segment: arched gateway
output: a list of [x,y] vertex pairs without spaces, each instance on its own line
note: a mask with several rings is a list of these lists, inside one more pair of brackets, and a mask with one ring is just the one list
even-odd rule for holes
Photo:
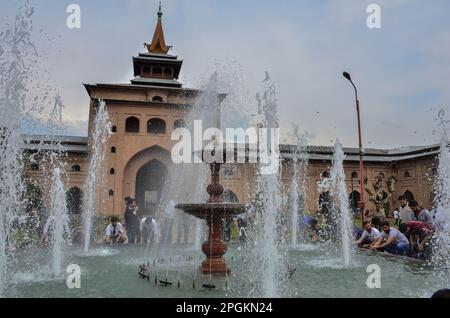
[[161,193],[163,189],[167,174],[167,169],[165,165],[158,160],[152,160],[140,168],[136,177],[136,200],[142,215],[155,215],[161,198]]
[[159,146],[155,145],[139,152],[132,157],[128,162],[124,170],[123,187],[124,188],[123,197],[128,196],[136,198],[141,214],[145,215],[150,214],[154,215],[163,190],[167,175],[168,168],[172,163],[169,151]]

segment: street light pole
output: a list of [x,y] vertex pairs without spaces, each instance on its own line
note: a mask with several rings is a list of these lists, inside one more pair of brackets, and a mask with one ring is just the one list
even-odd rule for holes
[[359,149],[360,165],[359,163],[360,169],[360,200],[358,206],[360,209],[362,221],[361,221],[363,224],[364,220],[364,205],[365,207],[364,198],[364,188],[363,184],[364,182],[363,163],[363,159],[362,136],[361,128],[360,113],[360,109],[357,89],[351,78],[350,74],[348,72],[344,72],[343,75],[347,80],[349,80],[353,87],[355,92],[356,107],[357,115],[358,132],[359,140]]

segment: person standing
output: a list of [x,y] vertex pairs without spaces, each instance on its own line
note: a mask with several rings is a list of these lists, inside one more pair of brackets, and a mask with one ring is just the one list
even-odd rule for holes
[[398,197],[400,204],[399,219],[399,223],[406,222],[414,220],[414,216],[413,212],[409,206],[407,199],[402,195]]
[[189,217],[186,213],[182,212],[179,213],[181,213],[178,218],[177,231],[177,243],[179,246],[184,245],[188,243],[189,231]]
[[128,240],[128,244],[140,244],[140,216],[138,212],[139,209],[134,198],[128,201],[131,203],[127,206],[124,217]]
[[393,212],[394,221],[394,225],[399,226],[399,213],[397,209]]
[[165,209],[165,214],[163,219],[162,230],[162,240],[163,244],[170,245],[172,242],[172,234],[173,226],[175,215],[175,203],[172,199],[167,205]]

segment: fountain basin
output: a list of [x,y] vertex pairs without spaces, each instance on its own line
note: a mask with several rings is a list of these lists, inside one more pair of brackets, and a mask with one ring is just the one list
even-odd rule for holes
[[214,216],[212,217],[223,218],[228,216],[234,216],[245,213],[248,208],[248,206],[244,204],[232,203],[202,203],[200,204],[179,204],[174,207],[181,210],[182,210],[186,213],[198,218],[205,220],[209,217]]
[[216,202],[212,203],[192,204],[179,204],[174,207],[181,210],[197,218],[206,220],[209,229],[207,241],[203,243],[202,248],[203,253],[206,255],[206,259],[202,263],[200,267],[201,273],[206,274],[220,276],[225,276],[230,274],[231,270],[228,266],[223,258],[228,249],[227,243],[222,240],[222,219],[228,217],[238,215],[243,213],[247,210],[247,206],[243,204],[233,203],[220,203]]
[[[51,273],[51,248],[31,248],[16,251],[16,256],[10,265],[10,282],[5,297],[41,298],[46,297],[69,298],[149,297],[156,298],[217,298],[262,297],[260,278],[252,268],[253,261],[248,251],[236,244],[230,244],[226,259],[233,268],[233,274],[226,278],[197,275],[195,267],[201,254],[191,246],[166,248],[163,253],[157,248],[148,251],[145,246],[128,247],[119,245],[105,248],[93,247],[90,254],[86,255],[82,248],[68,247],[64,252],[65,265],[78,264],[81,269],[81,288],[68,289],[66,283],[69,274],[64,272],[63,277],[54,277]],[[303,249],[302,245],[287,252],[289,264],[297,269],[293,276],[285,281],[285,290],[279,297],[299,297],[314,298],[318,297],[385,298],[389,297],[404,298],[430,297],[438,289],[447,287],[440,277],[435,276],[432,268],[409,259],[367,251],[355,250],[354,265],[350,268],[343,266],[339,251],[329,244],[323,243],[311,243],[308,249]],[[366,282],[369,275],[366,268],[372,264],[378,264],[382,269],[382,288],[372,289],[367,287]],[[150,262],[151,281],[139,278],[137,272],[139,264]],[[173,285],[169,287],[162,287],[154,284],[155,277],[165,280],[166,276]],[[211,291],[203,289],[202,284],[213,284],[217,287]],[[177,280],[181,280],[181,288],[177,288]],[[165,262],[158,261],[161,257],[165,257]],[[196,288],[192,288],[194,280]]]

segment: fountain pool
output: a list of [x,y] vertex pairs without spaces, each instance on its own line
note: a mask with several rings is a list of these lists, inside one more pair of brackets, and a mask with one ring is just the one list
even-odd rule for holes
[[[17,253],[26,253],[31,255],[17,255],[11,263],[10,282],[6,297],[17,297],[149,297],[197,298],[210,297],[247,297],[251,290],[257,289],[263,282],[253,281],[247,269],[252,263],[247,250],[236,244],[230,244],[225,258],[234,271],[227,277],[213,277],[210,282],[210,275],[202,275],[198,270],[199,263],[205,256],[194,248],[174,249],[167,249],[163,260],[150,253],[148,258],[144,257],[146,251],[144,247],[93,247],[89,254],[85,254],[82,248],[69,248],[65,254],[66,263],[78,264],[81,269],[81,289],[69,289],[66,284],[67,274],[65,278],[56,278],[50,274],[49,249],[38,249],[18,250]],[[289,250],[287,258],[291,268],[297,268],[292,276],[284,282],[282,297],[429,297],[442,286],[439,277],[433,275],[433,271],[422,263],[416,261],[368,251],[356,251],[351,267],[344,266],[340,252],[333,245],[325,243],[314,243]],[[367,267],[371,264],[378,264],[381,269],[381,289],[369,289],[366,284],[368,276]],[[150,263],[150,280],[138,278],[138,264]],[[155,276],[160,280],[168,279],[174,285],[166,287],[155,286]],[[206,283],[212,283],[217,287],[213,290],[207,290],[201,287]],[[179,279],[181,288],[176,287]],[[192,289],[194,280],[196,288]],[[30,260],[26,262],[17,260]]]

